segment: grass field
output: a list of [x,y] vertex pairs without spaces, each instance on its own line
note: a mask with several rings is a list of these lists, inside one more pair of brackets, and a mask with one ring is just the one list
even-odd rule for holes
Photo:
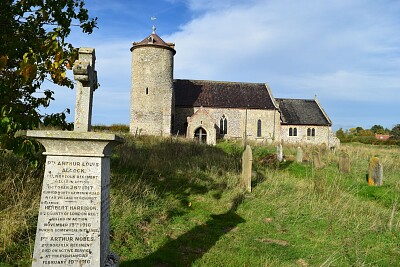
[[[287,160],[278,166],[261,164],[260,159],[276,151],[275,147],[253,145],[254,164],[253,169],[253,193],[246,193],[240,186],[241,160],[241,143],[223,142],[214,147],[205,146],[178,139],[168,139],[126,136],[126,142],[116,148],[111,160],[111,249],[121,257],[121,266],[388,266],[399,266],[400,259],[400,148],[362,145],[358,144],[345,144],[334,154],[328,151],[320,151],[324,167],[316,170],[312,168],[312,162],[294,163],[296,148],[284,146],[284,153]],[[8,154],[1,154],[0,162],[0,266],[29,266],[34,242],[42,176],[42,170],[31,169],[27,163]],[[366,176],[371,156],[378,156],[384,167],[384,186],[367,186]],[[344,174],[338,172],[338,155],[344,150],[350,155],[351,173]],[[303,148],[308,158],[313,148]]]

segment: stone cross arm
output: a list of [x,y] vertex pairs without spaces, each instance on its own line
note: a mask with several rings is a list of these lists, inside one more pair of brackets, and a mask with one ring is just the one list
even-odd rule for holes
[[74,131],[83,132],[91,131],[92,104],[93,100],[93,92],[97,89],[98,85],[97,78],[97,72],[95,69],[95,52],[94,48],[79,48],[79,59],[74,62],[73,69],[74,78],[77,84],[77,89],[75,111]]
[[94,92],[98,87],[97,82],[97,71],[93,69],[88,61],[85,61],[77,60],[74,62],[73,69],[74,79],[82,83],[86,82],[90,82],[90,87],[92,87]]

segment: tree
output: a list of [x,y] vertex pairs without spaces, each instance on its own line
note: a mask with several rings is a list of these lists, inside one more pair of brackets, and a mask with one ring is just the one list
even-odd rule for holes
[[359,126],[360,127],[356,127],[356,132],[357,134],[361,133],[361,131],[365,130],[363,128]]
[[97,18],[89,18],[88,11],[85,7],[83,0],[0,0],[0,148],[11,149],[15,151],[22,151],[30,141],[16,136],[19,131],[37,127],[39,123],[44,122],[48,123],[57,122],[65,125],[65,112],[69,112],[69,110],[46,117],[37,112],[39,107],[48,107],[53,97],[53,92],[49,90],[39,90],[44,80],[49,80],[58,85],[73,88],[73,82],[66,77],[66,70],[70,69],[77,56],[77,50],[65,39],[69,35],[73,26],[79,26],[84,33],[90,34],[96,26]]
[[391,138],[398,140],[400,140],[400,124],[398,124],[394,126],[391,131],[390,134],[392,136]]
[[336,137],[340,139],[341,141],[344,140],[345,136],[345,134],[342,128],[340,128],[340,129],[336,131]]
[[373,126],[372,126],[370,130],[374,133],[381,134],[385,134],[385,130],[383,126],[379,125],[375,125]]
[[374,132],[370,130],[360,130],[358,134],[360,136],[374,136]]

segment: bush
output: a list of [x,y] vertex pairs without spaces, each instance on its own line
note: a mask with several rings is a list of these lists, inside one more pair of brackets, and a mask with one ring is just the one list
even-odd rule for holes
[[96,125],[92,126],[92,130],[95,131],[100,132],[104,132],[123,133],[129,133],[129,126],[124,124],[112,124],[111,126],[101,125]]

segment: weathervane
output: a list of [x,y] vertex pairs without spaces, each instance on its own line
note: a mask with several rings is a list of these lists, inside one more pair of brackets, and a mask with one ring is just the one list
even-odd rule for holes
[[153,22],[152,30],[152,34],[155,34],[156,29],[155,25],[155,21],[157,18],[153,16],[152,15],[151,19]]

